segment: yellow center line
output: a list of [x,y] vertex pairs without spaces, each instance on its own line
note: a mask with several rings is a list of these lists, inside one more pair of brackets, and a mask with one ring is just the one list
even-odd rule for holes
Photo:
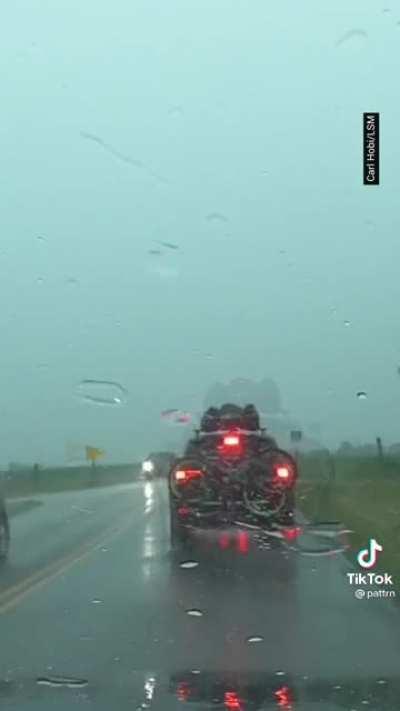
[[119,525],[117,529],[113,526],[100,536],[95,537],[81,545],[74,551],[51,563],[50,563],[18,583],[5,589],[0,595],[0,614],[3,614],[13,609],[26,597],[34,591],[46,585],[87,557],[96,550],[107,542],[125,532],[131,527],[133,519],[130,513],[127,520],[124,524]]

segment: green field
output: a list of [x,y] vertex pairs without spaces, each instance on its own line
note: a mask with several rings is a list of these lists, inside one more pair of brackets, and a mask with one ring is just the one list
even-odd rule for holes
[[132,482],[137,478],[139,471],[139,463],[126,464],[110,466],[98,465],[94,468],[90,466],[67,468],[52,468],[35,471],[15,472],[10,475],[4,472],[1,478],[2,484],[2,491],[6,498],[24,497],[44,493],[51,493],[126,483]]
[[338,520],[355,533],[350,534],[351,548],[348,554],[354,561],[356,551],[366,546],[370,538],[375,538],[384,548],[375,572],[388,572],[394,575],[395,589],[400,592],[400,460],[392,458],[382,461],[370,458],[329,458],[320,456],[319,458],[303,457],[301,463],[301,481],[298,492],[298,506],[309,520]]

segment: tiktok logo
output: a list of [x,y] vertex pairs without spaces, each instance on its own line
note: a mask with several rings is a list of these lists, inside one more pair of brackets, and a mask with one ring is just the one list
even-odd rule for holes
[[383,547],[374,539],[369,539],[369,547],[360,551],[357,557],[358,562],[361,567],[368,569],[374,567],[377,561],[377,553],[383,551]]

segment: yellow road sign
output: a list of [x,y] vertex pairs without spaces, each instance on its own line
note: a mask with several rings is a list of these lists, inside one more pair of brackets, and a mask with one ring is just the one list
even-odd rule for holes
[[98,448],[97,448],[89,446],[86,446],[86,459],[93,462],[105,455],[105,451]]

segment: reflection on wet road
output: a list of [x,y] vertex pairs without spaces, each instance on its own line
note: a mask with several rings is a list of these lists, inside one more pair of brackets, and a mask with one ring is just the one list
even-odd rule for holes
[[0,700],[7,709],[71,709],[71,704],[96,709],[176,709],[195,702],[202,709],[358,709],[395,710],[399,692],[400,647],[398,611],[385,600],[357,601],[346,577],[347,565],[342,557],[318,558],[287,556],[276,546],[260,550],[247,531],[226,531],[217,536],[203,536],[195,541],[193,550],[180,557],[170,554],[166,491],[163,482],[137,482],[132,485],[40,497],[43,504],[12,519],[12,555],[9,563],[0,574],[0,637],[2,641],[0,664]]

